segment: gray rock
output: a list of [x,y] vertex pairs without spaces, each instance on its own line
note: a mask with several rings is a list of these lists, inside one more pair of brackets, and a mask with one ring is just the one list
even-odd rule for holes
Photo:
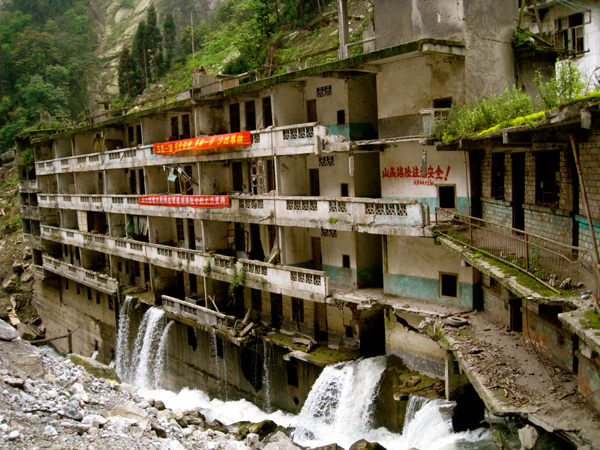
[[60,416],[68,418],[77,421],[81,421],[83,418],[83,414],[77,406],[72,403],[67,403],[58,409],[58,413]]
[[43,432],[43,436],[48,437],[53,437],[57,435],[58,433],[56,429],[52,426],[51,425],[47,425],[44,430]]
[[0,340],[7,341],[11,341],[19,337],[19,333],[14,327],[2,320],[0,320]]
[[20,376],[31,378],[41,378],[44,374],[44,366],[41,358],[41,354],[39,350],[27,342],[22,340],[17,340],[9,342],[0,340],[0,360],[3,366],[11,372]]
[[13,441],[19,438],[20,434],[18,430],[13,430],[15,431],[10,432],[8,436],[8,439],[12,441]]
[[83,424],[89,425],[93,428],[100,428],[104,426],[107,422],[107,419],[102,416],[93,414],[84,417],[82,421]]
[[162,438],[164,438],[163,439],[167,437],[167,433],[166,429],[161,426],[157,423],[155,422],[151,422],[150,425],[152,430],[156,432],[157,437]]
[[18,284],[19,278],[18,274],[13,273],[5,279],[2,286],[5,291],[9,292],[13,292],[16,288]]
[[91,428],[89,424],[84,424],[77,422],[73,422],[63,421],[60,425],[64,428],[70,429],[78,433],[79,434],[83,434],[85,433]]
[[3,379],[4,383],[8,384],[9,386],[19,388],[23,388],[25,382],[22,378],[6,376]]
[[518,430],[518,435],[522,445],[522,449],[528,450],[534,448],[536,444],[539,435],[536,429],[530,425],[526,425],[525,427]]
[[33,280],[34,275],[32,271],[26,270],[28,271],[23,272],[20,277],[20,281],[23,283],[28,283]]
[[117,406],[107,413],[108,417],[118,416],[138,421],[138,422],[144,430],[147,426],[149,421],[147,412],[136,405],[132,403],[124,403]]
[[[258,434],[261,440],[265,438],[269,434],[273,432],[277,429],[277,424],[270,420],[266,420],[258,423],[252,424],[248,427],[250,433]],[[207,424],[208,427],[208,421]]]
[[24,267],[23,263],[17,260],[13,262],[12,267],[12,271],[18,274],[20,274],[24,271]]
[[86,371],[92,375],[97,378],[105,378],[113,380],[119,380],[114,369],[95,360],[90,358],[84,357],[80,355],[74,354],[70,354],[68,357],[70,361],[77,365],[82,366]]
[[361,439],[353,444],[350,448],[349,450],[386,450],[384,447],[377,443],[372,443],[367,441],[363,439]]

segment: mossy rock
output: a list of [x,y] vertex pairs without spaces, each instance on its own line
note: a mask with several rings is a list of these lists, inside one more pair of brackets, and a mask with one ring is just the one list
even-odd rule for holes
[[269,434],[274,432],[277,428],[277,424],[270,420],[265,420],[258,423],[251,424],[248,428],[250,433],[258,434],[260,440],[262,440]]
[[89,358],[76,354],[69,354],[68,357],[74,364],[81,366],[90,374],[97,378],[103,378],[109,380],[119,380],[116,373],[114,368],[112,368],[93,359]]

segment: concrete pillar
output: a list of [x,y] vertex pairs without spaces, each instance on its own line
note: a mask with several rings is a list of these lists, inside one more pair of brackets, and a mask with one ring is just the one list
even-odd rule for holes
[[348,58],[350,55],[349,49],[346,45],[350,42],[349,35],[348,15],[347,4],[347,0],[338,0],[338,13],[339,35],[340,46],[339,53],[339,58],[342,59]]

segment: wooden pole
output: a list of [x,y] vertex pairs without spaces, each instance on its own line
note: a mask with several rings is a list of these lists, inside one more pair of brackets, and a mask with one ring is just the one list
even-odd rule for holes
[[[570,140],[579,180],[582,199],[586,210],[586,214],[589,227],[592,244],[592,253],[594,258],[597,281],[600,276],[599,269],[600,271],[600,258],[591,214],[585,186],[577,151],[574,135],[570,135]],[[596,306],[598,309],[598,301],[596,298]]]

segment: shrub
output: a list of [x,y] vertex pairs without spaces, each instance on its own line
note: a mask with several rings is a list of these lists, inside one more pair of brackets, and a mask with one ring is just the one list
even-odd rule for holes
[[535,82],[537,83],[538,91],[546,107],[550,109],[559,107],[561,105],[568,103],[585,94],[586,90],[586,79],[582,75],[580,71],[572,60],[559,62],[557,60],[555,77],[546,83],[542,83],[540,71],[536,72]]

